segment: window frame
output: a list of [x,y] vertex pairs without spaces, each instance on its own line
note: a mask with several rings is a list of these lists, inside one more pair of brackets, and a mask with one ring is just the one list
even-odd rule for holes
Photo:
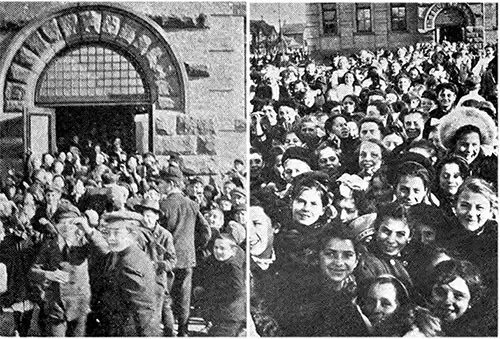
[[[355,10],[356,32],[362,34],[366,34],[373,33],[373,25],[372,18],[373,20],[372,11],[372,7],[370,3],[358,3],[360,4],[356,4]],[[367,13],[364,11],[368,10],[369,15],[369,19],[367,20],[364,14],[362,22],[359,17],[361,15],[359,15],[361,10],[363,10],[363,13]],[[369,22],[369,26],[366,30],[365,26],[368,21]],[[363,24],[363,29],[361,29],[361,24],[360,26],[361,21]]]
[[[398,32],[404,32],[408,30],[407,13],[407,8],[406,4],[398,4],[400,3],[392,4],[391,2],[390,7],[390,15],[391,31]],[[395,16],[393,11],[394,9],[398,9],[398,16]],[[402,8],[404,12],[404,16],[399,15]]]
[[[337,4],[335,3],[322,3],[321,5],[322,19],[322,24],[323,34],[326,35],[338,35],[339,33],[338,16],[338,11]],[[331,31],[326,29],[327,25],[327,21],[325,18],[325,12],[333,12],[334,14],[334,19],[332,20],[328,20],[331,26],[332,25],[334,29]],[[328,9],[324,7],[331,6],[333,7],[329,9]]]

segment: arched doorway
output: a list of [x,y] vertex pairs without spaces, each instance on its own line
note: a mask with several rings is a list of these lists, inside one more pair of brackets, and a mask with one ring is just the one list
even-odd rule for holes
[[39,78],[36,88],[35,103],[36,107],[46,107],[55,109],[55,127],[56,145],[58,150],[68,150],[76,136],[81,143],[99,144],[105,150],[115,138],[121,138],[124,150],[128,153],[136,151],[142,146],[136,142],[137,136],[134,118],[137,115],[149,114],[151,110],[150,90],[143,71],[138,64],[134,65],[133,61],[126,51],[116,51],[103,44],[87,44],[65,49],[52,59]]
[[444,41],[455,42],[459,42],[464,41],[464,31],[466,24],[466,20],[462,12],[458,8],[454,7],[447,7],[440,12],[435,19],[436,37],[436,41],[440,43]]
[[153,124],[158,111],[175,114],[186,113],[189,108],[186,102],[187,76],[185,68],[168,42],[164,31],[152,20],[118,5],[103,5],[79,3],[65,6],[42,15],[32,21],[14,36],[3,55],[0,71],[0,94],[3,104],[2,119],[19,117],[23,122],[23,148],[38,153],[52,151],[64,144],[75,134],[85,137],[93,135],[102,139],[107,135],[106,141],[121,134],[128,150],[154,151],[155,139]]

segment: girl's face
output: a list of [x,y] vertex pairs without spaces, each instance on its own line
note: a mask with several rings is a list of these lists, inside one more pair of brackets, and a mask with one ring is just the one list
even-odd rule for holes
[[327,278],[335,282],[343,282],[348,276],[352,274],[358,263],[358,259],[356,253],[352,240],[336,238],[331,238],[320,253],[320,270]]
[[313,224],[323,215],[324,211],[324,207],[322,201],[320,192],[315,188],[306,188],[292,201],[292,216],[295,221],[304,226],[309,226]]
[[370,142],[364,142],[361,144],[360,151],[358,161],[360,168],[366,171],[371,171],[372,173],[376,171],[381,167],[382,163],[382,151],[378,145],[374,143]]
[[455,152],[458,155],[463,157],[467,160],[468,164],[472,163],[477,157],[479,154],[481,142],[480,137],[477,132],[470,132],[472,133],[465,134],[458,140],[456,145]]
[[431,294],[431,306],[437,316],[442,320],[446,322],[452,322],[458,319],[466,312],[469,307],[470,300],[471,298],[470,291],[467,284],[464,279],[460,277],[456,277],[454,280],[446,284],[437,284],[433,286]]
[[405,175],[401,177],[396,187],[395,193],[398,201],[406,206],[412,206],[421,203],[424,199],[427,194],[427,189],[424,184],[422,178],[414,176]]
[[337,204],[337,209],[339,213],[339,217],[341,222],[345,225],[359,216],[359,211],[356,206],[355,201],[353,198],[342,198]]
[[475,231],[483,227],[486,222],[487,221],[492,218],[492,208],[490,200],[482,194],[472,192],[469,190],[464,190],[457,199],[455,213],[461,225],[468,231]]
[[343,109],[346,113],[350,114],[354,113],[355,109],[355,103],[352,99],[348,98],[342,102]]
[[447,163],[449,164],[444,164],[441,170],[439,178],[439,185],[442,190],[447,193],[453,196],[457,193],[458,189],[463,182],[463,179],[458,164],[454,163]]
[[303,145],[302,141],[301,141],[295,133],[288,133],[286,136],[284,144],[285,148],[289,148],[295,146],[302,147]]
[[330,147],[327,147],[319,151],[318,158],[318,163],[320,170],[327,171],[331,169],[337,168],[341,165],[340,164],[339,158],[335,150]]
[[283,165],[284,168],[283,177],[288,183],[292,182],[293,178],[303,173],[307,172],[311,170],[310,166],[305,162],[301,160],[297,159],[287,159]]
[[408,244],[411,239],[410,233],[410,229],[407,223],[400,219],[386,218],[381,224],[378,229],[376,233],[376,239],[379,249],[384,253],[390,256],[394,256],[399,254],[404,247]]
[[345,84],[347,85],[351,85],[353,84],[355,79],[353,74],[351,73],[346,73],[344,77]]
[[397,291],[394,285],[390,283],[376,283],[370,287],[367,296],[367,300],[363,304],[362,308],[363,312],[368,318],[372,325],[378,324],[396,312],[399,306],[399,303],[397,299]]

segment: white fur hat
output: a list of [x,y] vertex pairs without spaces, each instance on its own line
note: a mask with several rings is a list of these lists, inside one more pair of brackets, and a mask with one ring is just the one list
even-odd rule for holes
[[494,121],[487,113],[472,107],[458,107],[447,115],[440,119],[439,130],[439,134],[443,145],[449,149],[454,148],[453,141],[455,134],[459,128],[469,125],[477,127],[481,133],[481,145],[490,145],[495,141],[497,133],[497,128]]

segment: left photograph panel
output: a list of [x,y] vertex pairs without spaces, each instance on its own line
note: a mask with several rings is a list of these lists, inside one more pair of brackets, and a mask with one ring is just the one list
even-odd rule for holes
[[118,3],[80,2],[1,2],[0,11],[0,336],[198,336],[229,337],[246,335],[246,203],[247,197],[246,148],[246,2],[122,2]]

